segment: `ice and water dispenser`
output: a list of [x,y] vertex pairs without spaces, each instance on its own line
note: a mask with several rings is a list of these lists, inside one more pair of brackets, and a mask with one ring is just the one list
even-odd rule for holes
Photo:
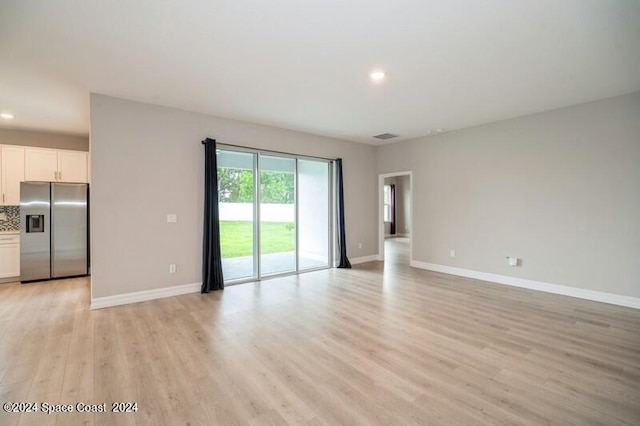
[[26,215],[26,233],[41,233],[45,232],[44,225],[45,221],[44,219],[44,215]]

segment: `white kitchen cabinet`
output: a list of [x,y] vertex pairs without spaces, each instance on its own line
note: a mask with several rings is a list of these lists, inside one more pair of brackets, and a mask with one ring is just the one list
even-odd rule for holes
[[20,201],[20,182],[25,180],[25,148],[14,146],[0,146],[0,205],[19,205]]
[[60,150],[33,148],[27,148],[25,152],[25,181],[42,181],[61,182],[84,183],[88,183],[88,153],[80,151]]
[[42,181],[46,182],[51,181],[57,181],[57,170],[58,154],[56,150],[49,149],[27,148],[25,151],[25,181]]
[[0,278],[16,277],[20,275],[20,239],[19,235],[0,235]]
[[58,181],[64,182],[81,183],[88,183],[88,153],[76,151],[64,151],[60,150],[58,153]]

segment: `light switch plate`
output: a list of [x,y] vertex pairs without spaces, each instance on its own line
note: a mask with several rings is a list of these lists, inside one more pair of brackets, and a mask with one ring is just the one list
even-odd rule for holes
[[177,214],[167,214],[167,222],[170,223],[176,223],[177,221]]

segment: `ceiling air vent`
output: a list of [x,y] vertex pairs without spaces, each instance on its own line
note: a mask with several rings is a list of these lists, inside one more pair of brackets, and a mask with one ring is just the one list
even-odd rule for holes
[[373,136],[373,138],[381,139],[382,140],[386,140],[398,137],[398,135],[389,133],[385,133],[381,134]]

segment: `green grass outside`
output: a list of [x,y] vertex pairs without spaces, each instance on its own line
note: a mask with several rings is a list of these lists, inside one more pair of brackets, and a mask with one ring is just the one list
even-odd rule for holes
[[[220,221],[220,233],[222,257],[227,258],[251,256],[253,252],[253,222],[243,221]],[[294,223],[268,222],[261,222],[261,249],[262,254],[285,252],[289,252],[294,250],[295,240]]]

